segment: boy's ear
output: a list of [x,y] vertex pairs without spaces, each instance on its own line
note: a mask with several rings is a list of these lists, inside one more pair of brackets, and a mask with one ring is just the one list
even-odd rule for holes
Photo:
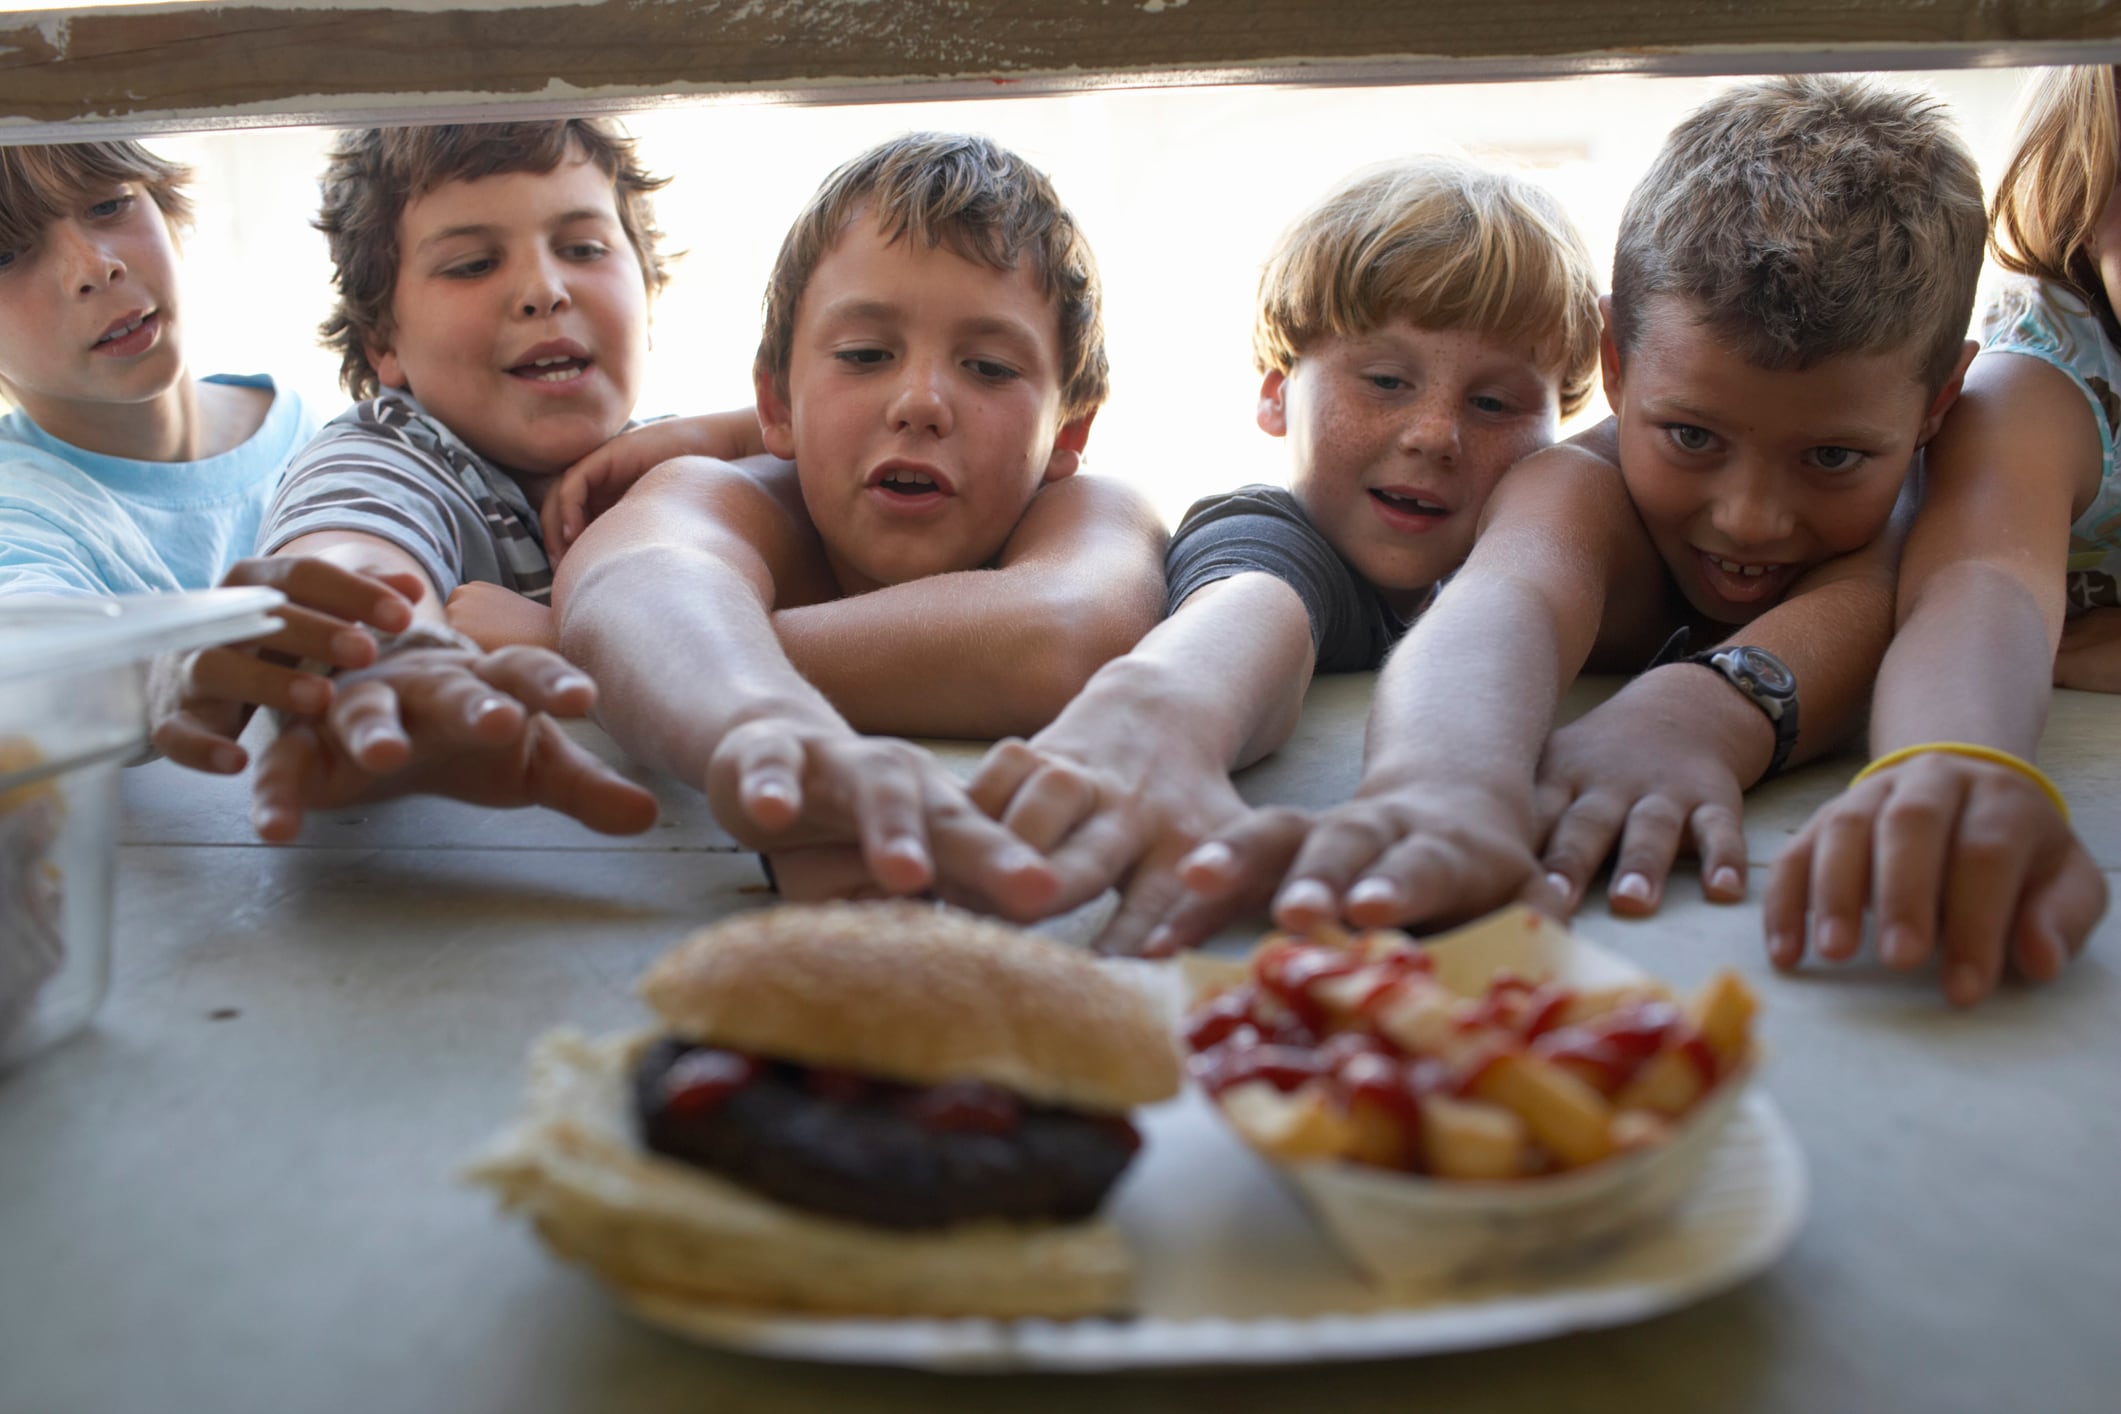
[[754,369],[755,402],[765,448],[771,454],[785,461],[797,460],[792,421],[792,412],[787,401],[776,388],[773,376],[762,370]]
[[1272,436],[1281,437],[1287,434],[1287,420],[1284,391],[1288,375],[1279,371],[1269,371],[1263,378],[1255,417],[1260,428]]
[[1615,337],[1611,295],[1603,295],[1598,301],[1601,318],[1600,345],[1600,358],[1602,382],[1609,409],[1617,413],[1620,406],[1620,393],[1622,378],[1621,361]]
[[393,351],[371,346],[364,349],[367,359],[376,373],[378,382],[382,386],[397,389],[404,389],[409,385],[400,362]]
[[1964,378],[1980,346],[1975,340],[1967,340],[1952,373],[1934,399],[1926,414],[1917,439],[1917,446],[1926,445],[1938,432],[1946,415],[1962,389]]
[[1076,473],[1079,469],[1095,413],[1094,408],[1090,413],[1062,425],[1056,434],[1054,445],[1040,484],[1056,482]]

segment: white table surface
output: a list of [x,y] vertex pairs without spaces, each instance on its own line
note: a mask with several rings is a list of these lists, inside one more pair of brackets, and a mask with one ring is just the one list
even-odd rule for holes
[[[1933,986],[1868,968],[1779,977],[1761,955],[1757,906],[1707,907],[1687,876],[1655,921],[1621,922],[1594,901],[1574,926],[1683,987],[1732,964],[1762,991],[1772,1060],[1765,1081],[1804,1145],[1814,1184],[1809,1222],[1788,1256],[1766,1276],[1688,1309],[1624,1329],[1417,1361],[1178,1374],[971,1377],[783,1363],[710,1351],[641,1327],[454,1172],[517,1109],[528,1040],[563,1021],[598,1031],[637,1024],[632,981],[652,957],[703,920],[768,901],[756,865],[713,826],[698,795],[666,784],[664,823],[638,840],[605,840],[558,818],[420,800],[314,818],[298,846],[268,849],[250,838],[243,786],[155,765],[128,772],[116,899],[116,982],[88,1032],[0,1080],[0,1409],[4,1414],[811,1409],[1385,1410],[2114,1411],[2121,1403],[2121,1062],[2121,922],[2111,916],[2059,986],[2007,990],[1971,1014],[1947,1010]],[[2121,897],[2121,700],[2061,693],[2043,753]],[[1353,784],[1368,678],[1322,680],[1291,746],[1241,781],[1251,797],[1323,804]],[[1798,772],[1755,795],[1747,817],[1756,888],[1777,847],[1848,771],[1843,761]]]

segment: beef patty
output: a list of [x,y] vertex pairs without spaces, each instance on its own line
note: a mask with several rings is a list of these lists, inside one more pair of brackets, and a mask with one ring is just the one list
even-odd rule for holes
[[1070,1221],[1093,1214],[1140,1145],[1139,1137],[1126,1119],[1033,1104],[999,1087],[971,1081],[921,1087],[727,1052],[666,1037],[645,1052],[634,1076],[636,1114],[642,1140],[653,1151],[718,1174],[775,1201],[821,1214],[892,1228],[929,1229],[981,1219]]

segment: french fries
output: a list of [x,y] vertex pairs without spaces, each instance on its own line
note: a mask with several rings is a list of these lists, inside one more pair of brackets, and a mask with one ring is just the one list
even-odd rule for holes
[[1714,1087],[1750,1061],[1756,998],[1735,973],[1721,972],[1684,1005],[1652,981],[1578,990],[1540,979],[1497,976],[1476,996],[1447,987],[1413,939],[1388,929],[1353,935],[1337,931],[1326,937],[1271,936],[1255,953],[1243,979],[1227,981],[1204,997],[1187,1018],[1190,1069],[1248,1144],[1284,1161],[1339,1160],[1457,1180],[1506,1181],[1575,1169],[1667,1141],[1673,1129]]

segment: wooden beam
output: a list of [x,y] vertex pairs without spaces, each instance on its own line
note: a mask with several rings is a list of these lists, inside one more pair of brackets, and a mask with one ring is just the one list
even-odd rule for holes
[[592,0],[588,3],[503,0],[450,6],[422,0],[365,8],[296,0],[282,5],[199,4],[62,11],[0,11],[0,142],[218,127],[502,117],[639,108],[682,97],[850,101],[1117,86],[1255,82],[1363,83],[1520,78],[1613,71],[1750,73],[1789,69],[1909,68],[2121,59],[2121,5],[2083,0],[1451,0]]

